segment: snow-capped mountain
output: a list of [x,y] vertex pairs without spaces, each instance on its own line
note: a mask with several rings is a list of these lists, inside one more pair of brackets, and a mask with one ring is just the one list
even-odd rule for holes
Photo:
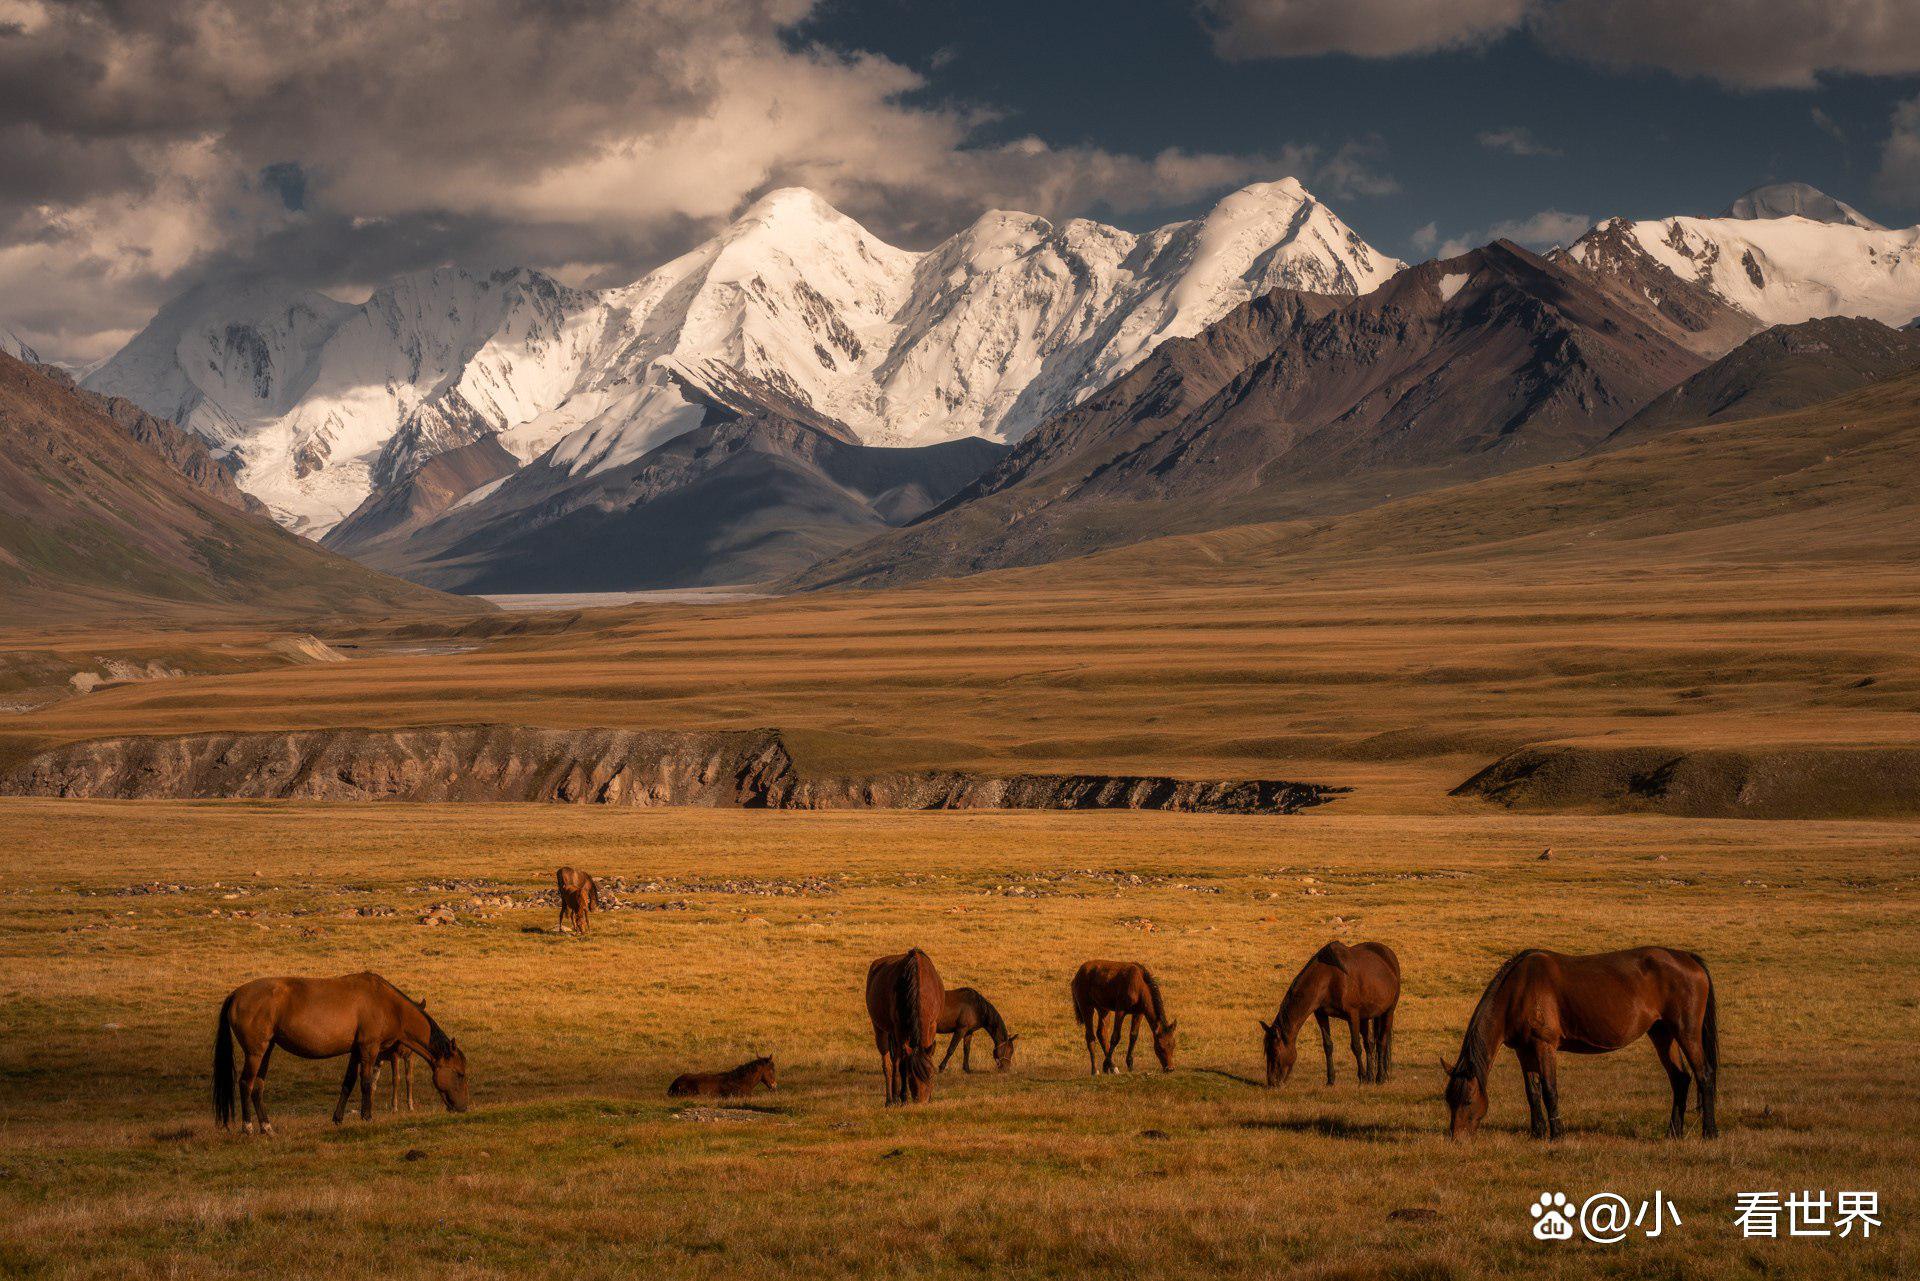
[[1640,221],[1615,218],[1599,224],[1566,251],[1572,260],[1595,271],[1643,281],[1649,269],[1698,287],[1767,326],[1836,315],[1863,316],[1898,326],[1920,313],[1920,227],[1891,231],[1803,183],[1756,189],[1720,218],[1677,217]]
[[242,483],[292,526],[317,535],[349,513],[375,486],[489,431],[524,461],[560,443],[568,467],[587,472],[633,459],[699,422],[678,387],[717,389],[744,380],[848,427],[869,445],[927,444],[976,434],[1009,441],[1111,381],[1168,338],[1194,334],[1245,300],[1279,286],[1350,295],[1368,292],[1404,265],[1375,251],[1293,179],[1236,191],[1203,217],[1138,235],[1082,219],[1062,223],[996,210],[925,254],[890,246],[807,190],[789,188],[765,196],[713,239],[626,287],[597,292],[571,290],[532,270],[477,275],[449,268],[399,279],[358,306],[264,282],[201,289],[174,302],[85,384],[184,423],[233,456]]

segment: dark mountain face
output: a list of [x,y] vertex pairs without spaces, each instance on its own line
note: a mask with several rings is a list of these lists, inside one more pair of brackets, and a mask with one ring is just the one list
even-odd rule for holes
[[1227,318],[1225,330],[1162,349],[1106,394],[1040,428],[987,476],[920,521],[815,568],[796,580],[800,586],[891,582],[1050,561],[1159,534],[1362,508],[1396,494],[1453,484],[1586,452],[1660,392],[1699,370],[1705,362],[1684,340],[1693,331],[1568,262],[1544,260],[1503,241],[1462,257],[1408,269],[1370,295],[1349,302],[1276,294]]
[[132,440],[169,462],[190,484],[235,508],[262,516],[267,515],[266,505],[240,488],[227,468],[212,456],[202,439],[163,419],[155,417],[128,400],[79,390],[77,394],[92,404]]
[[243,509],[225,491],[231,483],[190,437],[129,408],[76,390],[67,379],[0,355],[0,620],[208,608],[307,614],[460,608],[460,603],[337,557]]
[[1920,363],[1920,332],[1893,329],[1867,318],[1832,317],[1773,327],[1753,337],[1705,369],[1655,399],[1615,431],[1605,443],[1611,447],[1694,426],[1781,413],[1817,404],[1868,384],[1913,371]]
[[633,463],[579,477],[539,460],[480,502],[459,507],[405,535],[361,547],[365,561],[423,583],[466,592],[593,591],[746,584],[779,578],[923,512],[967,483],[1007,451],[979,437],[922,448],[871,448],[816,424],[766,414],[714,420],[660,445]]
[[322,545],[346,555],[359,557],[376,543],[402,537],[434,519],[469,494],[517,471],[520,462],[489,432],[471,443],[433,455],[408,475],[376,488],[363,503],[321,539]]

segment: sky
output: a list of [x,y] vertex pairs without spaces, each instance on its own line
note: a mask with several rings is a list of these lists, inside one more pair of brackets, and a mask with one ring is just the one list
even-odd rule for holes
[[0,0],[0,320],[46,356],[84,361],[109,354],[179,292],[237,274],[270,273],[350,298],[401,272],[445,263],[540,266],[576,284],[624,283],[704,238],[770,188],[806,184],[892,242],[922,249],[992,207],[1102,219],[1137,229],[1194,214],[1240,184],[1295,175],[1379,249],[1413,260],[1507,236],[1538,247],[1568,240],[1601,217],[1715,213],[1753,184],[1805,180],[1893,226],[1920,224],[1920,0],[827,0]]

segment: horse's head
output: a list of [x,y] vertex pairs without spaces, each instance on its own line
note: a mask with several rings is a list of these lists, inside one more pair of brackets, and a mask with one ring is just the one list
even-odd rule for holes
[[444,1052],[431,1061],[433,1082],[450,1112],[465,1113],[470,1106],[467,1078],[467,1059],[455,1040],[449,1039]]
[[754,1061],[755,1074],[754,1079],[756,1083],[763,1084],[771,1091],[777,1092],[777,1077],[773,1057],[769,1054]]
[[1001,1072],[1008,1071],[1012,1067],[1018,1034],[1010,1034],[994,1045],[993,1054],[995,1070]]
[[1171,1019],[1153,1031],[1153,1048],[1163,1070],[1170,1072],[1173,1068],[1177,1022]]
[[1471,1137],[1488,1110],[1488,1100],[1483,1082],[1464,1059],[1450,1066],[1442,1058],[1441,1066],[1446,1075],[1445,1099],[1450,1113],[1449,1137],[1456,1140]]
[[1283,1035],[1278,1018],[1273,1023],[1261,1022],[1266,1069],[1266,1082],[1269,1087],[1276,1087],[1284,1083],[1288,1078],[1297,1058],[1297,1046]]

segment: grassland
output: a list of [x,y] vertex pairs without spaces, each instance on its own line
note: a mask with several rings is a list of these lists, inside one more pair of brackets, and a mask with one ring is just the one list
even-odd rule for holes
[[[1279,820],[1147,815],[597,812],[556,807],[6,802],[0,814],[0,1273],[86,1276],[377,1275],[959,1276],[987,1271],[1040,1276],[1911,1276],[1920,1112],[1908,1071],[1920,1018],[1910,979],[1920,965],[1920,845],[1912,825],[1317,813]],[[1465,1147],[1441,1139],[1436,1055],[1451,1054],[1485,975],[1518,945],[1591,949],[1650,940],[1707,954],[1720,987],[1725,1047],[1721,1142],[1664,1141],[1665,1084],[1647,1047],[1563,1067],[1567,1141],[1532,1143],[1511,1057],[1496,1068],[1491,1132]],[[326,1125],[339,1065],[277,1061],[270,1091],[282,1135],[259,1142],[213,1131],[205,1093],[214,1011],[227,988],[253,974],[342,972],[370,965],[425,998],[472,1055],[477,1108]],[[1310,1063],[1279,1093],[1259,1087],[1258,1030],[1300,959],[1327,936],[1390,941],[1407,969],[1396,1078],[1363,1093],[1341,1048],[1337,1086],[1318,1084]],[[930,1107],[886,1111],[859,996],[866,960],[911,940],[929,949],[948,980],[988,991],[1024,1037],[1016,1073],[943,1078]],[[1065,999],[1066,976],[1089,955],[1136,956],[1156,967],[1184,1034],[1176,1072],[1091,1081]],[[1731,1223],[1738,1191],[1875,1188],[1887,1225],[1869,1241],[1742,1242]],[[1525,1207],[1546,1189],[1675,1197],[1685,1225],[1615,1247],[1534,1243]],[[680,1069],[729,1065],[763,1050],[778,1056],[782,1090],[722,1120],[691,1119],[662,1089]],[[548,908],[528,901],[562,861],[653,883],[581,940],[555,935]],[[425,929],[418,914],[452,902],[459,924]]]

